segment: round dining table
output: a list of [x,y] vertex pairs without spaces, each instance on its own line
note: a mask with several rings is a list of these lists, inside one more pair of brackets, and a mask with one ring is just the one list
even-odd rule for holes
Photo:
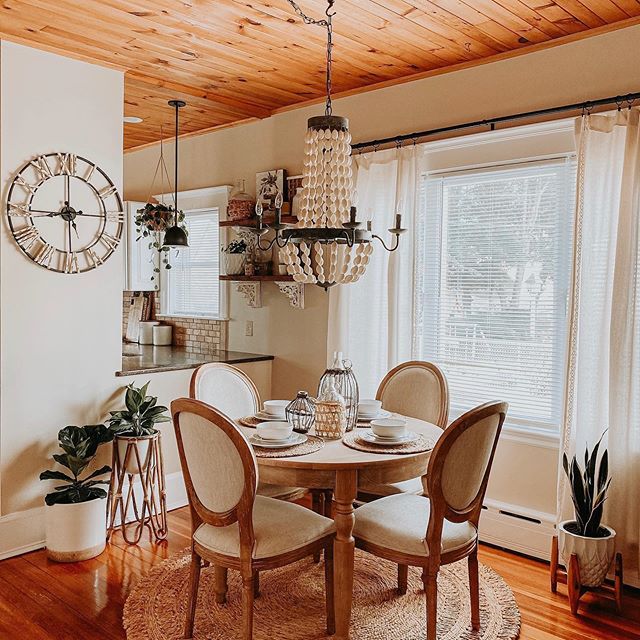
[[[257,457],[260,479],[264,483],[313,489],[333,489],[333,511],[336,528],[336,537],[334,545],[334,585],[336,630],[335,639],[348,640],[352,605],[355,542],[353,537],[354,517],[354,506],[359,482],[376,483],[394,483],[422,476],[426,471],[431,451],[408,454],[368,453],[350,448],[340,440],[326,440],[322,449],[313,453],[291,457],[270,458]],[[406,416],[408,430],[424,435],[435,444],[442,431],[439,426]],[[250,427],[241,427],[248,437],[256,431]]]

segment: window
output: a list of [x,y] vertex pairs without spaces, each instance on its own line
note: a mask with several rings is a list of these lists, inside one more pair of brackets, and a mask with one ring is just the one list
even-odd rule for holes
[[185,211],[185,224],[188,230],[189,248],[185,250],[171,251],[171,269],[167,270],[162,269],[164,280],[163,311],[164,315],[177,316],[218,317],[222,314],[220,276],[220,237],[218,208],[213,209]]
[[508,401],[510,424],[552,431],[560,428],[565,384],[567,334],[567,309],[572,249],[572,224],[574,204],[575,162],[570,158],[543,161],[423,177],[417,229],[414,313],[414,354],[442,365],[449,382],[453,417],[478,404],[497,398]]

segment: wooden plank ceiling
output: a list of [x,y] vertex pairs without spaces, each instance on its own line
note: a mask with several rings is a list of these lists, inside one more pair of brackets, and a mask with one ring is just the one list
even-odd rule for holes
[[[183,132],[201,131],[267,116],[280,109],[323,97],[325,32],[319,27],[304,25],[285,0],[0,0],[0,37],[125,70],[125,115],[140,116],[144,123],[125,126],[125,148],[132,148],[160,140],[162,125],[166,136],[172,134],[172,113],[165,101],[177,97],[187,100],[188,106],[181,112]],[[334,92],[350,92],[462,64],[474,64],[495,56],[579,34],[632,24],[640,17],[640,0],[336,0]],[[302,9],[316,17],[325,10],[325,0],[299,0]]]

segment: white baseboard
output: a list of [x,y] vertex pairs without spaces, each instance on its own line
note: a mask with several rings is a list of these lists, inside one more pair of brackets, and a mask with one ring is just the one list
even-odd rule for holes
[[[30,552],[45,547],[45,506],[19,512],[0,517],[0,560]],[[166,475],[167,509],[172,510],[186,506],[188,502],[186,491],[181,471]]]
[[555,515],[539,512],[518,506],[486,500],[480,521],[479,534],[481,541],[548,561],[550,557],[551,541],[555,533]]

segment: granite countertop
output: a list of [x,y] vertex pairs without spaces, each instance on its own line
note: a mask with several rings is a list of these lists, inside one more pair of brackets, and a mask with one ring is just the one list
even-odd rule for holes
[[123,343],[122,360],[122,369],[116,372],[115,376],[122,376],[189,369],[195,368],[203,364],[212,362],[233,364],[273,360],[274,356],[235,351],[221,350],[212,353],[204,354],[194,353],[177,346],[158,346]]

